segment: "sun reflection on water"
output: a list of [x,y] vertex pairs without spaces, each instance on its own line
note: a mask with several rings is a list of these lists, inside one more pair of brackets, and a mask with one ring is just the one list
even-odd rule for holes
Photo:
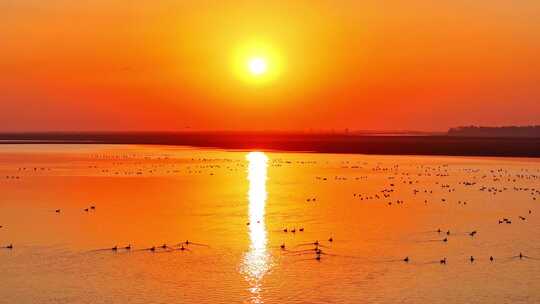
[[266,185],[267,175],[267,164],[268,158],[263,152],[249,152],[246,157],[249,163],[248,170],[249,191],[248,196],[249,206],[248,210],[249,214],[249,229],[250,247],[243,260],[242,271],[250,286],[250,291],[252,295],[251,300],[252,303],[264,303],[261,296],[262,286],[261,282],[263,277],[270,267],[270,256],[267,250],[267,233],[265,225],[265,208],[267,197]]

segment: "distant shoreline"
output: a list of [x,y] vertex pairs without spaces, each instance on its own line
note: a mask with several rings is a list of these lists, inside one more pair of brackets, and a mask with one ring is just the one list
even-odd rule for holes
[[540,157],[540,138],[526,138],[462,137],[441,135],[373,135],[325,134],[250,132],[187,132],[181,133],[149,132],[134,132],[132,133],[8,133],[0,134],[0,150],[2,144],[120,144],[169,145],[242,150],[266,150],[290,152],[304,152],[356,154],[405,155],[476,156],[524,157]]

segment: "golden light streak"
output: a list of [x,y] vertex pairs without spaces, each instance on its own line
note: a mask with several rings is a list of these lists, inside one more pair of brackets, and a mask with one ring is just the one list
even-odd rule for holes
[[248,178],[249,184],[248,199],[249,203],[248,210],[250,224],[249,229],[250,247],[243,260],[242,270],[250,286],[250,291],[252,295],[251,303],[263,303],[261,296],[262,285],[261,280],[270,268],[270,256],[267,250],[267,233],[265,223],[265,211],[267,196],[266,186],[267,174],[267,156],[261,152],[250,152],[246,157],[249,163],[248,170]]

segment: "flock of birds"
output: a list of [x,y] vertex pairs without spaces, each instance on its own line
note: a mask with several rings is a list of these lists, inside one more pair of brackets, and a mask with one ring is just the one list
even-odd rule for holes
[[[540,182],[540,174],[538,170],[531,172],[527,169],[521,169],[520,173],[516,174],[505,169],[491,169],[486,172],[478,169],[463,168],[459,171],[470,179],[460,181],[455,185],[443,181],[452,174],[448,165],[440,165],[436,166],[416,165],[417,172],[413,173],[401,170],[402,166],[398,165],[385,166],[379,163],[373,166],[366,162],[353,163],[348,161],[342,161],[340,169],[369,171],[373,174],[384,174],[387,180],[380,184],[385,186],[376,192],[367,193],[357,192],[352,193],[353,200],[365,202],[369,201],[380,202],[389,206],[399,206],[409,204],[407,200],[399,197],[402,190],[397,190],[399,184],[411,187],[412,197],[425,196],[421,201],[425,205],[433,203],[448,205],[453,201],[449,198],[455,191],[457,187],[472,189],[495,196],[508,191],[528,194],[531,201],[536,201],[540,194],[540,187],[520,186],[519,182],[535,183]],[[191,164],[182,169],[175,165],[175,160],[167,157],[138,159],[136,155],[114,158],[113,165],[123,169],[100,168],[94,165],[88,166],[88,170],[97,170],[101,174],[128,175],[146,175],[157,174],[164,170],[166,174],[203,174],[214,175],[220,170],[234,171],[245,170],[245,164],[240,162],[226,159],[191,159],[197,164]],[[284,242],[278,247],[287,255],[314,255],[314,260],[321,261],[324,256],[340,256],[327,252],[334,241],[333,237],[328,237],[324,243],[317,241],[297,244],[290,249]],[[208,244],[186,241],[172,245],[163,244],[146,248],[136,249],[130,244],[125,246],[116,246],[95,250],[112,252],[137,250],[154,252],[159,251],[191,251],[190,246],[202,246],[209,247]],[[370,175],[363,174],[358,176],[345,175],[323,176],[315,176],[316,181],[324,183],[332,181],[338,182],[353,181],[365,181],[370,179]],[[308,165],[319,164],[315,161],[294,161],[279,159],[270,160],[270,167],[280,167],[288,165]],[[32,168],[21,167],[18,171],[23,172],[50,172],[51,168],[38,167]],[[433,231],[444,237],[433,241],[448,242],[452,232],[438,229]],[[304,226],[290,228],[282,228],[282,233],[291,233],[304,232]],[[523,214],[516,215],[518,219],[524,222],[533,215],[532,207]],[[310,195],[304,200],[311,204],[318,204],[321,200],[315,195]],[[519,254],[507,258],[538,260],[519,251]],[[498,224],[512,224],[512,217],[508,216],[498,219]],[[463,207],[473,204],[469,199],[465,200],[454,200],[457,205]],[[406,263],[411,263],[414,259],[408,255],[395,261]],[[96,212],[96,205],[91,205],[82,209],[85,212]],[[423,178],[432,179],[435,187],[425,186]],[[514,184],[513,188],[502,185],[482,185],[489,183],[496,184],[504,182]],[[445,266],[448,261],[448,257],[443,257],[437,262]],[[6,175],[6,179],[20,179],[21,175]],[[467,231],[469,237],[474,237],[478,234],[477,230]],[[471,255],[467,260],[471,263],[475,263],[479,258]],[[14,250],[13,244],[8,244],[0,248]],[[486,259],[494,263],[496,258],[492,254]],[[149,160],[154,162],[150,168],[146,167]],[[103,154],[95,159],[108,159]],[[63,209],[53,209],[57,213],[61,213]],[[132,169],[136,164],[142,168]],[[221,164],[214,164],[217,160]]]
[[163,252],[184,251],[192,251],[188,246],[193,246],[210,247],[209,245],[190,241],[186,239],[186,241],[172,245],[164,244],[157,246],[153,246],[145,248],[136,249],[130,244],[123,247],[116,245],[110,248],[106,248],[94,250],[92,251],[107,251],[118,252],[119,250],[132,251],[146,251],[155,252],[159,251]]
[[[317,240],[313,242],[303,243],[298,244],[292,248],[296,248],[306,246],[313,246],[312,248],[306,249],[295,249],[291,250],[283,243],[278,247],[288,255],[292,255],[296,256],[300,255],[313,254],[316,261],[321,261],[323,256],[329,256],[349,258],[361,258],[357,256],[333,254],[327,252],[327,249],[331,248],[330,246],[334,241],[333,237],[327,238],[328,245],[323,245],[323,243]],[[520,251],[518,255],[509,257],[509,259],[517,259],[524,260],[522,259],[540,260],[540,258],[537,258],[525,255]],[[377,262],[399,262],[410,263],[413,261],[411,257],[407,256],[397,260],[382,260]],[[448,257],[443,257],[437,262],[442,265],[447,265]],[[445,232],[438,228],[435,232],[449,236],[451,233],[449,230]],[[474,263],[478,258],[471,255],[468,259],[469,263]],[[474,231],[468,232],[467,235],[473,237],[478,233],[475,229]],[[295,233],[295,229],[284,228],[283,231]],[[491,262],[495,262],[495,257],[492,255],[487,259]],[[448,242],[448,237],[446,237],[441,240],[443,242]],[[428,262],[424,264],[431,264],[434,262]],[[305,231],[301,227],[299,231]],[[372,263],[377,261],[371,261]]]
[[[415,186],[425,184],[420,178],[424,177],[441,179],[452,176],[448,165],[431,166],[421,165],[417,166],[420,172],[415,174],[408,172],[400,172],[400,165],[386,166],[378,165],[370,170],[376,172],[384,172],[390,176],[386,176],[390,182],[386,187],[375,193],[360,193],[356,192],[352,194],[353,198],[362,201],[386,202],[388,206],[405,204],[405,199],[390,199],[400,193],[396,189],[398,183],[413,187],[412,191],[413,197],[419,195],[432,196],[432,199],[423,199],[425,205],[432,202],[447,205],[452,201],[445,194],[456,192],[456,187],[460,186],[468,188],[474,187],[483,182],[507,182],[517,185],[511,188],[503,186],[479,186],[478,191],[496,195],[511,190],[515,192],[529,194],[530,199],[533,203],[540,194],[540,188],[530,187],[520,187],[516,184],[521,181],[533,182],[540,181],[540,170],[521,169],[520,173],[515,174],[505,169],[492,169],[483,173],[478,169],[463,168],[461,173],[472,175],[472,180],[459,181],[456,186],[437,180],[433,183],[441,189],[435,194],[433,189],[422,189]],[[340,182],[350,180],[350,181],[367,180],[369,176],[340,176],[336,175],[332,177],[324,176],[315,176],[315,180],[323,182],[333,181]],[[309,244],[315,245],[314,248],[291,253],[298,254],[315,253],[315,259],[320,261],[322,255],[329,255],[321,249],[322,244],[317,241]],[[367,161],[361,165],[351,165],[349,161],[343,161],[340,169],[360,169],[369,170]],[[540,258],[531,257],[520,252],[517,255],[505,258],[501,256],[500,260],[511,259],[521,259],[540,260]],[[439,241],[443,243],[449,242],[450,230],[444,231],[436,229],[437,234],[444,234],[444,238],[428,241]],[[525,210],[529,217],[522,215],[516,215],[519,220],[525,222],[533,213],[532,209]],[[498,219],[498,224],[512,224],[511,216]],[[457,205],[464,207],[472,202],[466,200],[456,200]],[[407,256],[399,260],[390,260],[408,263],[412,261],[411,257]],[[437,262],[443,265],[447,265],[448,257],[443,257]],[[467,259],[471,263],[475,263],[479,258],[472,255]],[[474,237],[478,234],[477,230],[466,232],[470,237]],[[317,202],[316,198],[310,196],[305,201],[312,203]],[[495,257],[491,255],[486,259],[495,263]],[[291,229],[285,228],[284,232],[296,232],[295,228]],[[285,244],[281,244],[281,249],[285,250]]]
[[[186,241],[172,245],[163,244],[158,246],[152,246],[147,248],[135,249],[138,251],[146,251],[155,252],[160,250],[173,251],[192,251],[188,248],[190,245],[195,246],[210,247],[209,245],[201,243],[194,242],[187,239]],[[131,244],[124,246],[120,246],[116,245],[112,247],[93,250],[93,252],[102,251],[108,251],[117,252],[120,250],[130,251],[135,250]],[[96,211],[96,205],[91,205],[91,206],[81,209],[86,212]],[[13,250],[14,246],[11,242],[10,244],[0,247],[0,249],[6,249]],[[51,210],[59,215],[62,211],[62,209],[55,209]],[[0,224],[0,229],[4,227]]]

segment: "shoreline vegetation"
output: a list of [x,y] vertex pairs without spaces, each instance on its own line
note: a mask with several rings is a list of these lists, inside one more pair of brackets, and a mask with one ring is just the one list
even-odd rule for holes
[[505,127],[501,128],[463,127],[450,129],[448,133],[394,132],[352,132],[330,133],[270,132],[205,132],[201,131],[183,132],[83,132],[75,133],[61,132],[39,133],[0,133],[0,144],[130,144],[190,146],[204,148],[215,148],[235,150],[258,150],[292,152],[305,152],[357,154],[405,155],[476,156],[527,157],[540,157],[540,126],[533,127]]
[[463,127],[451,128],[448,132],[448,136],[457,136],[480,137],[501,137],[514,138],[518,137],[523,138],[540,138],[540,125],[538,126],[515,126],[493,127],[489,127],[467,126]]

